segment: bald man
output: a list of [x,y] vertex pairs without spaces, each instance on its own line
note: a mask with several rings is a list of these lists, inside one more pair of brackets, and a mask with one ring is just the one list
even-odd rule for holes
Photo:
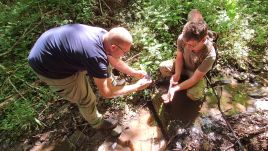
[[[39,78],[50,86],[52,90],[56,91],[60,96],[78,105],[80,112],[85,119],[93,128],[100,129],[111,129],[117,126],[117,121],[110,119],[104,119],[98,111],[96,107],[96,97],[89,82],[89,77],[93,77],[95,83],[101,95],[106,98],[111,98],[129,94],[136,91],[143,90],[151,84],[151,80],[144,78],[146,72],[133,69],[123,62],[120,58],[130,51],[130,48],[132,44],[132,36],[125,28],[119,27],[111,29],[109,32],[101,28],[89,26],[81,24],[70,24],[51,29],[42,34],[32,48],[28,57],[29,64]],[[124,73],[139,79],[137,82],[131,85],[119,86],[115,86],[112,84],[111,71],[109,65]]]

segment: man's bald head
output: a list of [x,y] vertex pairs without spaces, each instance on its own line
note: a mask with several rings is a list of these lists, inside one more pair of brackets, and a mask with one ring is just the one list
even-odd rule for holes
[[132,42],[133,40],[131,35],[129,31],[126,29],[122,27],[114,27],[116,28],[112,28],[108,33],[108,39],[110,43],[117,44],[117,45],[122,44],[132,44]]

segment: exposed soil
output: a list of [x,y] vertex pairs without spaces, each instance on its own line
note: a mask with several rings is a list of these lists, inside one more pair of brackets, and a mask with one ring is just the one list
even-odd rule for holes
[[119,107],[111,106],[107,106],[104,104],[100,104],[99,107],[101,111],[105,109],[104,116],[117,118],[119,120],[119,124],[123,130],[122,134],[119,136],[113,136],[111,131],[97,131],[89,126],[87,122],[81,116],[76,106],[64,100],[60,100],[51,104],[55,110],[53,110],[42,120],[46,125],[44,129],[35,131],[31,133],[28,133],[22,138],[20,143],[16,143],[11,146],[1,146],[2,150],[12,150],[16,151],[25,150],[62,150],[66,151],[71,150],[80,150],[82,151],[87,150],[91,151],[92,150],[104,149],[109,150],[136,150],[141,147],[146,150],[145,148],[154,148],[154,150],[159,150],[165,146],[162,134],[153,119],[148,108],[145,107],[145,103],[140,102],[134,106],[130,104],[124,106],[124,109],[116,109]]

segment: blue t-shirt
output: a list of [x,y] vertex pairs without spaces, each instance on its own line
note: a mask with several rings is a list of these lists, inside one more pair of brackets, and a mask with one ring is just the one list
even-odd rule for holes
[[87,70],[89,76],[100,78],[106,78],[110,76],[108,72],[108,67],[109,63],[107,57],[103,44],[103,35],[108,32],[101,28],[89,26],[81,24],[70,24],[51,29],[42,34],[41,36],[34,45],[28,57],[28,60],[30,65],[36,73],[49,78],[60,79],[70,76],[79,71]]

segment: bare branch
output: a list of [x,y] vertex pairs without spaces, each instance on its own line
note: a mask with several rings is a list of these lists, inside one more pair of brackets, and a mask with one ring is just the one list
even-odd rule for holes
[[14,84],[12,82],[10,78],[8,78],[9,82],[15,90],[21,97],[22,98],[25,100],[27,100],[18,90]]

